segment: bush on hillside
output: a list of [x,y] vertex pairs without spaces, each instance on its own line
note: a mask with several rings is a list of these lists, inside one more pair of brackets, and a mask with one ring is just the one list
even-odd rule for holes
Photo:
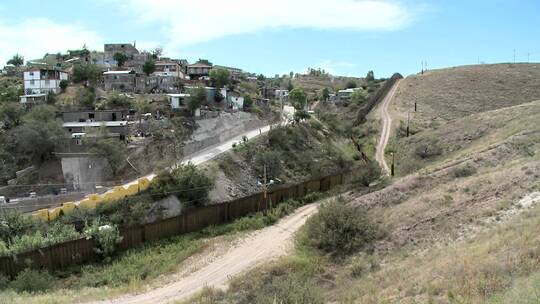
[[340,255],[351,253],[366,247],[381,236],[381,232],[377,224],[368,217],[366,210],[361,208],[348,205],[342,200],[338,199],[324,204],[319,208],[319,212],[307,220],[302,236],[300,238],[300,243],[326,252]]
[[157,198],[163,198],[169,195],[175,195],[184,203],[195,205],[202,205],[208,200],[208,196],[214,185],[214,180],[196,167],[196,166],[190,163],[188,164],[179,166],[170,172],[166,171],[159,174],[156,179],[152,184],[149,191]]
[[474,167],[469,164],[461,166],[455,168],[452,172],[455,178],[461,178],[470,176],[474,175],[477,171],[475,167]]
[[438,140],[434,138],[428,138],[422,142],[418,145],[416,146],[415,153],[417,156],[423,159],[431,158],[432,157],[441,155],[443,151]]
[[281,161],[282,155],[277,151],[270,150],[266,150],[259,153],[255,155],[254,162],[255,170],[258,176],[264,176],[264,168],[266,165],[266,171],[267,179],[271,179],[279,177],[282,172],[282,166]]
[[27,268],[23,271],[17,275],[16,279],[12,281],[9,285],[9,287],[18,292],[27,292],[32,293],[45,291],[51,288],[53,283],[54,279],[48,272],[35,270]]

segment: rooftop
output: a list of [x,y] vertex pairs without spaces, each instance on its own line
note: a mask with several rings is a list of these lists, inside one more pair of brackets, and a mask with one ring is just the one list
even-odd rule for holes
[[116,127],[127,126],[129,122],[125,121],[94,121],[90,122],[67,122],[63,123],[63,127],[65,128],[78,127],[99,127],[103,125],[107,126],[108,127]]
[[135,72],[131,70],[124,70],[122,71],[107,71],[102,74],[106,75],[121,74],[132,74]]

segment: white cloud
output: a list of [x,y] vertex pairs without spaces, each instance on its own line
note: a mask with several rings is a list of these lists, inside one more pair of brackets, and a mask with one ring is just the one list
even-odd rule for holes
[[64,52],[69,49],[81,48],[85,44],[91,49],[102,49],[103,45],[102,40],[94,31],[88,30],[76,25],[64,24],[59,24],[47,19],[39,18],[34,19],[27,19],[17,24],[7,24],[0,22],[0,66],[4,64],[10,58],[17,53],[23,55],[26,60],[30,60],[40,58],[46,53],[51,53]]
[[250,33],[262,30],[286,28],[341,29],[364,31],[396,30],[405,26],[412,20],[412,12],[403,5],[395,1],[371,0],[367,1],[351,0],[232,0],[225,1],[221,0],[125,0],[121,2],[114,0],[118,2],[127,11],[134,12],[139,20],[159,23],[170,44],[165,47],[175,47],[199,43],[230,35]]

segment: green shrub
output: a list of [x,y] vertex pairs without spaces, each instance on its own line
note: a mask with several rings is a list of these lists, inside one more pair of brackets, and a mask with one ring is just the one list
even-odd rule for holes
[[380,167],[377,162],[373,161],[369,161],[368,163],[360,167],[354,174],[352,181],[354,183],[358,183],[366,187],[367,187],[373,182],[380,178],[382,174],[382,171]]
[[381,235],[378,225],[371,220],[364,209],[348,205],[341,200],[334,200],[321,206],[318,213],[307,220],[306,224],[300,237],[300,243],[329,253],[342,254],[348,254],[363,248],[369,245]]
[[9,281],[8,278],[1,274],[0,275],[0,290],[1,290],[5,289],[8,285]]
[[114,252],[116,248],[116,245],[122,241],[122,238],[117,227],[113,225],[102,225],[98,220],[94,220],[91,226],[87,227],[85,234],[89,237],[93,238],[96,242],[96,246],[94,249],[97,253],[106,258],[110,257]]
[[423,141],[423,142],[416,146],[415,153],[417,156],[423,159],[430,158],[436,156],[438,156],[442,154],[442,148],[440,145],[438,140],[433,138],[430,138]]
[[23,271],[17,275],[16,279],[12,281],[8,286],[18,292],[30,292],[28,293],[41,292],[46,291],[52,287],[54,279],[48,272],[35,270],[27,268]]
[[476,168],[468,164],[466,165],[460,166],[456,168],[452,171],[452,174],[457,178],[461,178],[470,176],[474,175],[477,171]]
[[190,204],[199,205],[205,203],[208,199],[208,195],[214,185],[214,180],[196,167],[196,166],[190,163],[186,165],[182,165],[169,172],[161,172],[152,183],[149,191],[157,198],[163,198],[172,194],[176,195],[182,202]]
[[263,176],[264,172],[264,166],[266,166],[266,175],[268,179],[279,177],[283,169],[281,163],[282,154],[279,151],[266,150],[259,153],[255,155],[254,160],[255,171],[259,176]]

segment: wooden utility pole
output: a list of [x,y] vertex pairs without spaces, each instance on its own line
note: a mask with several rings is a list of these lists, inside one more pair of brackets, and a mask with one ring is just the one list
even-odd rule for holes
[[394,152],[391,153],[392,157],[391,172],[391,176],[394,176],[395,172],[395,167],[394,163],[395,159],[395,155]]
[[264,200],[265,205],[267,205],[267,179],[266,166],[264,163],[263,168],[263,178],[264,188],[263,192]]
[[407,137],[409,137],[409,131],[410,115],[410,107],[408,111],[407,121],[406,136]]

